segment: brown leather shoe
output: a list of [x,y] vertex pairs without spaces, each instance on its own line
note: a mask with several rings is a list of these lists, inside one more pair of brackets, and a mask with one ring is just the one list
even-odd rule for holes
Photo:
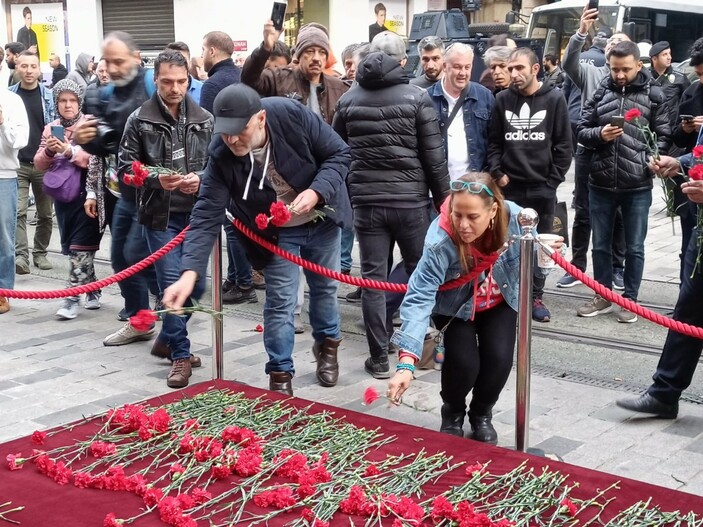
[[172,366],[167,378],[167,385],[172,388],[182,388],[188,386],[188,381],[192,374],[192,368],[189,359],[183,358],[185,359],[179,359],[173,362]]
[[293,395],[292,382],[292,375],[287,372],[271,372],[269,375],[269,390],[291,396]]
[[[171,360],[171,352],[169,346],[165,343],[157,338],[154,343],[151,349],[150,354],[159,358]],[[202,363],[201,358],[191,354],[190,357],[190,363],[192,368],[201,367]]]
[[315,342],[312,349],[313,354],[317,362],[316,376],[320,385],[324,387],[331,387],[335,386],[338,380],[339,372],[337,356],[338,348],[343,339],[335,339],[328,337],[321,343]]
[[4,314],[10,310],[10,306],[9,301],[6,297],[0,297],[0,314]]

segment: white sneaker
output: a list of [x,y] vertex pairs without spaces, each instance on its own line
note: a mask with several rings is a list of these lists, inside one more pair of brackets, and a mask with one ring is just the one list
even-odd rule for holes
[[66,320],[71,320],[76,318],[78,313],[78,300],[65,299],[63,304],[61,308],[57,310],[56,315],[59,319]]
[[137,341],[150,340],[155,336],[156,332],[154,327],[145,331],[138,331],[132,327],[128,321],[124,326],[114,333],[106,337],[103,341],[104,346],[119,346],[129,344]]
[[95,310],[100,309],[101,305],[100,299],[102,295],[98,292],[92,292],[87,294],[85,299],[84,308],[88,310]]

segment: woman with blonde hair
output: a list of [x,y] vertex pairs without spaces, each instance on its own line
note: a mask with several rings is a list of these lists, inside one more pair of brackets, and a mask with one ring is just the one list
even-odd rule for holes
[[[516,218],[521,207],[504,199],[499,187],[488,173],[469,173],[450,183],[451,192],[443,204],[439,215],[429,227],[421,260],[412,276],[400,311],[402,326],[390,339],[401,349],[395,375],[389,382],[387,396],[397,403],[412,382],[415,365],[419,360],[430,317],[443,338],[443,346],[437,345],[436,354],[444,356],[441,376],[442,420],[440,431],[462,437],[467,395],[472,392],[468,413],[472,439],[496,445],[497,434],[492,424],[492,410],[506,382],[512,367],[516,335],[519,271],[519,244],[512,244],[505,248],[510,236],[521,232]],[[439,292],[440,285],[469,272],[481,262],[494,260],[500,252],[499,258],[479,278],[459,288]]]

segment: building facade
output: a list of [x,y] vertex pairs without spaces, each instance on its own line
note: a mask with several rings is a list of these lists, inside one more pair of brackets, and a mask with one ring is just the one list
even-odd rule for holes
[[[85,52],[99,57],[99,44],[104,34],[114,30],[124,30],[134,35],[141,48],[147,55],[162,49],[165,44],[174,40],[184,40],[190,47],[193,55],[199,55],[203,35],[209,31],[222,30],[232,35],[238,52],[248,53],[261,43],[263,23],[270,18],[272,2],[258,0],[0,0],[0,7],[6,12],[7,24],[6,42],[15,40],[19,29],[26,21],[22,14],[28,6],[32,13],[31,28],[37,33],[42,68],[47,74],[49,56],[53,53],[59,54],[70,68],[78,54]],[[368,41],[369,26],[376,22],[374,7],[379,0],[288,0],[285,40],[293,45],[300,25],[309,22],[317,22],[329,27],[332,47],[337,56],[348,43]],[[387,10],[385,26],[407,37],[413,14],[433,10],[460,7],[463,0],[380,0]],[[484,0],[480,11],[470,14],[471,22],[502,22],[511,7],[511,0]],[[545,3],[545,0],[523,0],[523,14],[528,14],[532,5]]]

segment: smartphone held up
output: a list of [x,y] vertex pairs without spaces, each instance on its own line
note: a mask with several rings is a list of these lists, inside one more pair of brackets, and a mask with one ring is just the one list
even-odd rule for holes
[[274,27],[278,31],[282,31],[285,18],[286,11],[288,6],[287,1],[275,1],[273,5],[271,17]]

